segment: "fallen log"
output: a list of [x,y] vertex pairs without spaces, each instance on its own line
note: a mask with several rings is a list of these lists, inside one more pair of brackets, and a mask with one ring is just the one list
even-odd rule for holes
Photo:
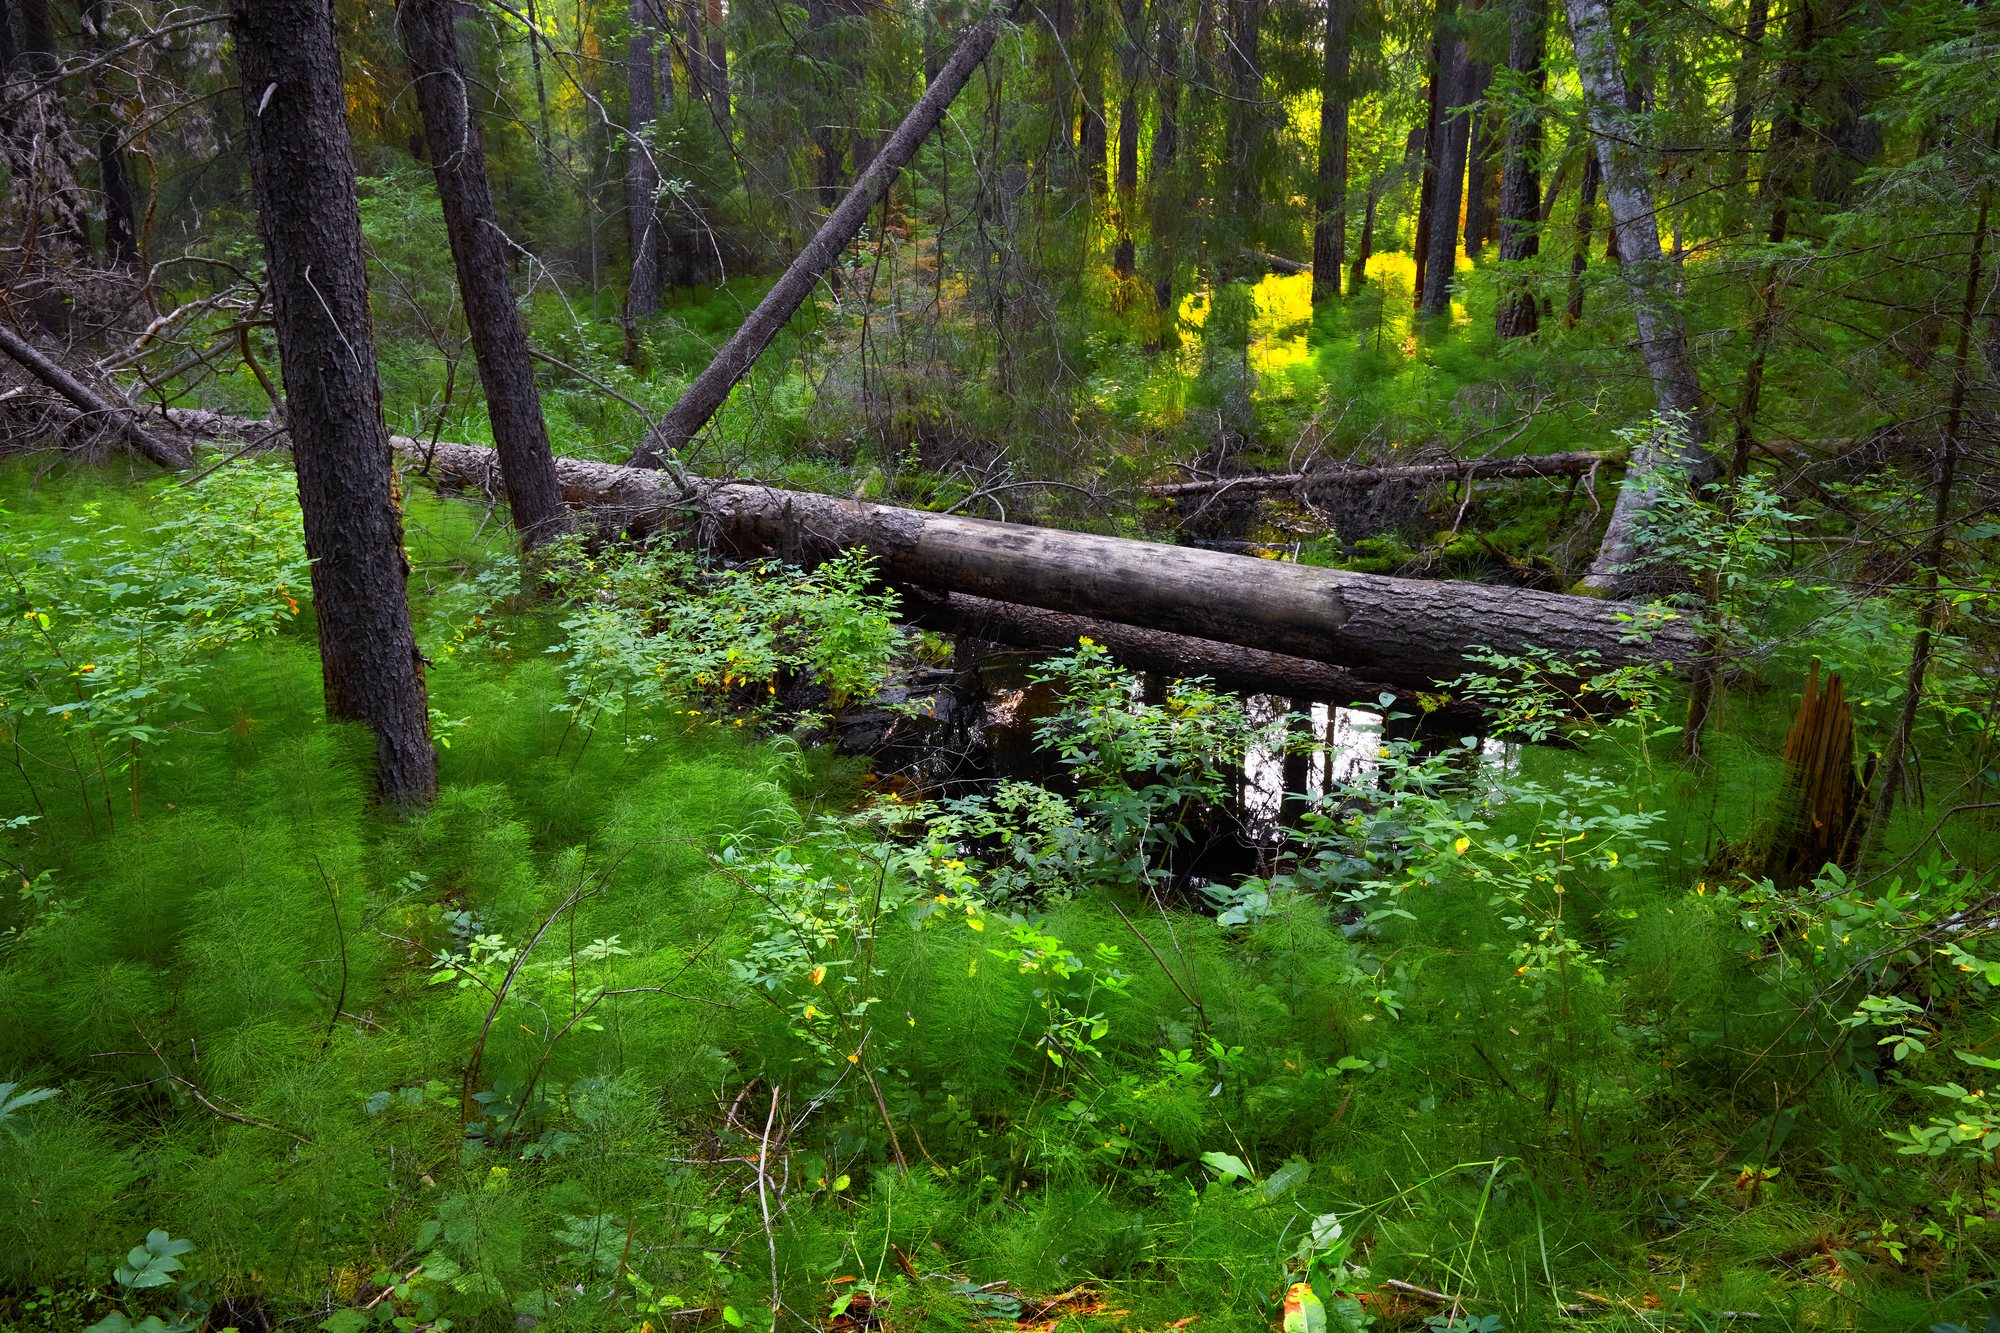
[[1541,455],[1357,468],[1324,467],[1282,474],[1257,474],[1148,485],[1141,489],[1146,496],[1160,498],[1212,494],[1234,490],[1265,491],[1328,486],[1362,487],[1392,482],[1415,482],[1570,477],[1585,476],[1605,464],[1623,462],[1618,456],[1585,451]]
[[84,384],[81,380],[4,324],[0,324],[0,350],[27,370],[34,378],[66,399],[81,412],[94,419],[141,456],[162,467],[179,469],[191,463],[192,455],[181,443],[146,430],[129,404],[115,402]]
[[[1225,689],[1246,694],[1265,694],[1343,706],[1379,707],[1384,696],[1394,696],[1399,707],[1414,714],[1424,708],[1409,689],[1364,679],[1335,665],[1257,649],[956,593],[938,593],[917,587],[902,589],[901,612],[905,621],[924,629],[1021,648],[1072,649],[1085,637],[1105,647],[1121,665],[1176,678],[1206,677]],[[1483,719],[1478,709],[1449,701],[1429,714],[1454,726],[1477,726]]]
[[[1542,647],[1569,659],[1589,653],[1604,665],[1693,659],[1695,637],[1675,620],[1636,638],[1631,608],[1593,598],[1461,582],[1405,579],[1304,566],[1206,550],[918,511],[752,484],[694,480],[691,496],[660,471],[559,457],[558,476],[567,502],[596,512],[609,527],[641,532],[694,524],[703,541],[744,557],[773,555],[806,564],[851,547],[868,551],[885,581],[1076,615],[1340,666],[1389,688],[1431,689],[1464,673],[1476,648],[1514,656]],[[391,446],[421,473],[446,486],[498,494],[499,469],[491,449],[391,436]],[[235,434],[265,426],[208,413],[175,413],[175,417],[209,433]]]
[[925,91],[813,237],[741,325],[660,421],[650,428],[628,461],[632,466],[661,467],[671,462],[722,405],[731,391],[860,230],[870,212],[938,123],[994,44],[1008,19],[995,13],[970,27]]

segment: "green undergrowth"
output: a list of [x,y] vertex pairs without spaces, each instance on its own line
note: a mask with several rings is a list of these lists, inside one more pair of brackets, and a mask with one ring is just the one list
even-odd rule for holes
[[[1393,742],[1297,828],[1259,876],[1201,891],[1174,864],[1261,738],[1237,700],[1185,683],[1153,706],[1088,642],[1049,667],[1068,701],[1042,728],[1067,781],[1005,784],[942,808],[865,797],[854,767],[796,745],[756,687],[809,665],[814,608],[836,607],[860,629],[838,660],[865,682],[887,631],[842,576],[708,574],[679,557],[579,555],[577,602],[521,609],[504,539],[469,506],[411,498],[412,589],[443,755],[436,806],[403,820],[370,805],[365,735],[325,720],[283,473],[245,465],[188,488],[6,473],[6,744],[21,764],[0,763],[0,856],[19,879],[0,907],[0,1258],[0,1323],[70,1329],[113,1318],[193,1328],[612,1329],[817,1327],[972,1328],[1078,1286],[1064,1328],[1267,1328],[1288,1281],[1307,1275],[1380,1328],[1722,1328],[1919,1330],[1972,1316],[1991,1266],[1991,1117],[1936,1090],[1979,1083],[1993,1012],[1979,929],[1941,937],[1938,918],[1986,894],[1976,876],[1936,861],[1864,890],[1833,876],[1802,892],[1704,875],[1697,848],[1716,788],[1680,767],[1648,682],[1628,723],[1497,764],[1460,745]],[[49,666],[51,640],[87,642],[156,689],[135,701]],[[1761,737],[1746,736],[1738,783],[1769,789]],[[704,644],[763,643],[749,671]],[[1391,1278],[1454,1297],[1447,1308],[1383,1285]],[[91,760],[118,735],[134,758]]]

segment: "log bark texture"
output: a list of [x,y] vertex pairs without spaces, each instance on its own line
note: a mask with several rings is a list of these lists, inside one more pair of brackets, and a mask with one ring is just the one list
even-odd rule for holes
[[[693,524],[706,541],[742,557],[770,556],[807,564],[850,547],[868,551],[885,581],[1133,626],[1342,667],[1371,689],[1429,689],[1464,672],[1472,649],[1488,646],[1508,655],[1541,646],[1569,657],[1592,651],[1608,663],[1691,660],[1694,638],[1673,622],[1661,623],[1643,641],[1633,637],[1631,617],[1599,599],[1463,582],[1404,579],[1312,567],[1194,548],[951,516],[744,483],[693,482],[688,493],[659,471],[571,458],[556,459],[566,500],[594,512],[600,525],[640,533]],[[419,471],[445,487],[497,493],[499,465],[492,449],[392,436],[392,447]],[[206,434],[262,433],[268,423],[183,411],[175,420]]]
[[1334,466],[1283,474],[1256,474],[1145,486],[1142,493],[1154,497],[1205,495],[1235,490],[1265,491],[1328,486],[1368,486],[1389,482],[1427,482],[1475,479],[1513,479],[1584,476],[1607,463],[1616,464],[1621,460],[1612,455],[1589,452],[1569,452],[1556,454],[1345,469]]
[[[1331,664],[1257,649],[956,593],[940,594],[917,588],[904,590],[901,610],[905,620],[926,629],[1023,648],[1071,649],[1085,636],[1104,646],[1125,667],[1180,678],[1205,676],[1224,689],[1335,704],[1379,707],[1382,695],[1395,695],[1406,711],[1420,708],[1408,688],[1365,679]],[[1476,726],[1483,720],[1478,710],[1449,702],[1432,715],[1455,726]]]
[[480,126],[471,106],[470,88],[457,40],[454,0],[401,0],[397,15],[439,193],[468,326],[516,531],[525,547],[533,547],[563,531],[566,520],[527,337],[509,278],[509,259],[490,188]]
[[935,126],[996,41],[1006,21],[994,14],[972,26],[926,91],[783,275],[662,419],[646,435],[628,462],[637,467],[658,467],[681,450],[706,423],[861,228],[868,215]]
[[312,582],[327,713],[332,718],[364,721],[377,735],[377,788],[392,804],[418,803],[436,795],[437,776],[421,657],[415,642],[407,596],[408,565],[369,317],[361,231],[332,0],[231,0],[231,18],[252,181],[264,244]]

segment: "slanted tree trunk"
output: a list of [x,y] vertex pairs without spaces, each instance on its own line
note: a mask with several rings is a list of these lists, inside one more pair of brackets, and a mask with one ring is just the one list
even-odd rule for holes
[[0,351],[18,363],[39,381],[69,401],[97,425],[105,428],[140,455],[163,467],[180,468],[192,462],[189,452],[179,442],[145,429],[129,406],[93,389],[22,336],[0,324]]
[[1455,4],[1448,10],[1441,5],[1438,32],[1438,97],[1437,128],[1426,151],[1433,178],[1429,229],[1425,238],[1425,263],[1418,303],[1419,313],[1433,317],[1447,314],[1458,246],[1460,210],[1463,200],[1470,116],[1464,108],[1471,66],[1466,40],[1456,21]]
[[1713,462],[1706,449],[1707,423],[1684,322],[1675,301],[1673,265],[1663,257],[1650,181],[1625,108],[1630,104],[1614,41],[1607,0],[1565,0],[1588,117],[1619,247],[1620,271],[1628,291],[1643,356],[1664,428],[1638,449],[1615,503],[1603,542],[1582,586],[1600,596],[1618,591],[1623,570],[1636,558],[1635,519],[1654,505],[1657,495],[1649,473],[1656,464],[1670,461],[1685,467],[1693,484],[1704,483],[1713,476]]
[[473,111],[454,19],[456,0],[400,0],[397,16],[442,205],[447,232],[512,517],[524,546],[532,548],[563,531],[566,520],[526,334],[509,280],[509,258],[492,197],[479,122]]
[[231,19],[252,183],[258,207],[293,444],[329,718],[365,721],[377,735],[377,788],[391,804],[420,803],[436,795],[438,765],[430,737],[423,660],[415,643],[407,594],[408,568],[391,449],[383,417],[368,306],[363,250],[332,0],[231,0]]
[[1325,0],[1320,126],[1312,260],[1314,304],[1340,296],[1341,271],[1345,260],[1349,88],[1351,0]]
[[659,114],[658,66],[656,48],[661,36],[656,21],[655,0],[633,0],[627,51],[628,125],[626,189],[631,266],[624,309],[627,363],[637,360],[633,320],[657,310],[662,284],[660,259],[658,195],[661,181],[650,141],[650,131]]
[[996,14],[970,27],[939,74],[810,241],[737,330],[663,418],[647,434],[629,461],[635,466],[659,467],[676,455],[707,422],[862,226],[868,215],[934,127],[994,44],[1005,20]]
[[[1538,256],[1541,224],[1540,183],[1537,164],[1542,151],[1543,132],[1538,108],[1509,119],[1504,136],[1500,216],[1499,258],[1503,264],[1522,264]],[[1548,0],[1514,0],[1509,18],[1508,68],[1525,78],[1538,99],[1546,89],[1545,49]],[[1495,330],[1501,338],[1532,336],[1538,329],[1539,308],[1531,283],[1503,269]]]

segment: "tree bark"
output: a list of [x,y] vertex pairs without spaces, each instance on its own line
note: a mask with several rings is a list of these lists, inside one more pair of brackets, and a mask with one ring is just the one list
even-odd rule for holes
[[[1434,202],[1438,172],[1434,158],[1440,133],[1441,111],[1447,59],[1443,36],[1443,17],[1456,0],[1438,0],[1440,18],[1434,27],[1427,70],[1426,97],[1426,118],[1416,147],[1421,156],[1416,219],[1412,250],[1414,264],[1413,297],[1421,299],[1427,274],[1430,235],[1435,219]],[[1406,149],[1406,165],[1410,157]]]
[[704,426],[862,226],[869,213],[926,138],[994,44],[1006,20],[996,14],[969,28],[937,77],[799,255],[666,415],[649,431],[629,461],[634,466],[658,467],[675,454]]
[[1348,157],[1348,100],[1349,93],[1351,0],[1325,0],[1317,186],[1312,258],[1314,304],[1338,297],[1345,258],[1346,208]]
[[1143,32],[1144,0],[1121,0],[1121,21],[1119,121],[1114,176],[1117,239],[1113,268],[1122,280],[1133,277],[1137,248],[1132,234],[1132,216],[1137,196],[1139,151],[1144,85]]
[[1268,133],[1263,103],[1263,67],[1261,43],[1265,0],[1225,0],[1229,50],[1226,62],[1231,96],[1224,110],[1227,128],[1228,191],[1233,218],[1248,221],[1257,211],[1261,201],[1258,176]]
[[[125,160],[116,110],[109,106],[106,88],[108,70],[102,67],[93,71],[90,80],[99,106],[95,153],[104,205],[104,247],[108,266],[129,268],[138,266],[136,211],[129,172]],[[98,59],[108,59],[109,38],[104,0],[84,0],[79,14],[91,49]]]
[[661,177],[647,135],[658,116],[659,100],[655,46],[659,34],[655,21],[655,0],[633,0],[627,51],[628,127],[626,186],[631,265],[624,308],[628,363],[635,360],[636,350],[632,321],[657,309],[661,291],[658,197]]
[[1425,238],[1425,269],[1418,301],[1419,313],[1433,317],[1447,314],[1458,246],[1460,211],[1463,200],[1470,114],[1463,109],[1471,67],[1466,41],[1455,20],[1455,12],[1441,7],[1438,30],[1438,90],[1437,129],[1427,146],[1427,156],[1433,175],[1429,229]]
[[1365,196],[1363,221],[1354,256],[1348,275],[1348,290],[1350,295],[1359,292],[1366,280],[1366,267],[1373,254],[1374,229],[1378,204],[1378,195],[1372,183]]
[[[1394,695],[1404,709],[1420,707],[1411,689],[1368,680],[1328,663],[1247,647],[956,593],[938,593],[920,587],[904,589],[900,611],[905,620],[925,629],[1025,648],[1071,649],[1085,636],[1104,646],[1123,667],[1179,678],[1205,676],[1223,688],[1244,693],[1271,694],[1339,705],[1379,707],[1382,694]],[[1434,715],[1454,725],[1476,727],[1483,720],[1478,710],[1449,702]]]
[[1608,463],[1617,465],[1617,456],[1593,452],[1571,452],[1554,454],[1359,468],[1326,467],[1282,474],[1250,474],[1233,477],[1146,485],[1142,493],[1155,498],[1201,495],[1237,490],[1250,492],[1293,489],[1301,487],[1370,486],[1391,482],[1426,483],[1444,481],[1573,477],[1586,475]]
[[422,803],[437,792],[437,760],[430,738],[423,663],[414,639],[406,587],[408,575],[393,459],[382,412],[366,290],[366,276],[332,0],[232,0],[231,17],[252,183],[257,202],[293,443],[329,717],[367,722],[377,737],[377,788],[391,804]]
[[397,16],[437,184],[472,343],[513,520],[524,547],[532,548],[565,530],[566,520],[527,337],[509,278],[509,258],[492,197],[480,127],[472,107],[454,19],[455,0],[400,0]]
[[88,416],[98,421],[137,453],[162,467],[181,468],[191,463],[191,454],[181,443],[146,430],[130,406],[98,393],[14,331],[0,324],[0,351],[18,363],[39,381],[62,396]]
[[1493,77],[1491,65],[1476,62],[1471,69],[1468,99],[1473,105],[1468,128],[1467,171],[1463,249],[1467,259],[1475,259],[1491,235],[1494,215],[1494,188],[1492,115],[1485,99]]
[[706,29],[707,89],[711,111],[718,131],[726,144],[730,136],[731,114],[731,96],[722,4],[720,0],[703,0]]
[[[1539,108],[1508,119],[1503,146],[1499,258],[1502,264],[1524,264],[1538,255],[1542,219],[1538,167],[1544,141]],[[1526,81],[1537,100],[1545,93],[1547,78],[1545,55],[1548,0],[1515,0],[1510,16],[1508,67]],[[1539,325],[1539,307],[1531,283],[1503,268],[1495,329],[1500,338],[1533,336]]]
[[1638,449],[1622,485],[1599,552],[1581,586],[1599,596],[1618,592],[1624,571],[1636,559],[1636,518],[1651,508],[1658,497],[1649,474],[1657,463],[1672,462],[1686,468],[1690,482],[1699,485],[1713,477],[1713,462],[1705,447],[1709,431],[1682,315],[1675,303],[1673,265],[1662,256],[1655,208],[1646,167],[1633,141],[1627,89],[1614,43],[1607,0],[1565,0],[1595,148],[1619,245],[1620,271],[1628,291],[1642,354],[1651,380],[1663,429]]

